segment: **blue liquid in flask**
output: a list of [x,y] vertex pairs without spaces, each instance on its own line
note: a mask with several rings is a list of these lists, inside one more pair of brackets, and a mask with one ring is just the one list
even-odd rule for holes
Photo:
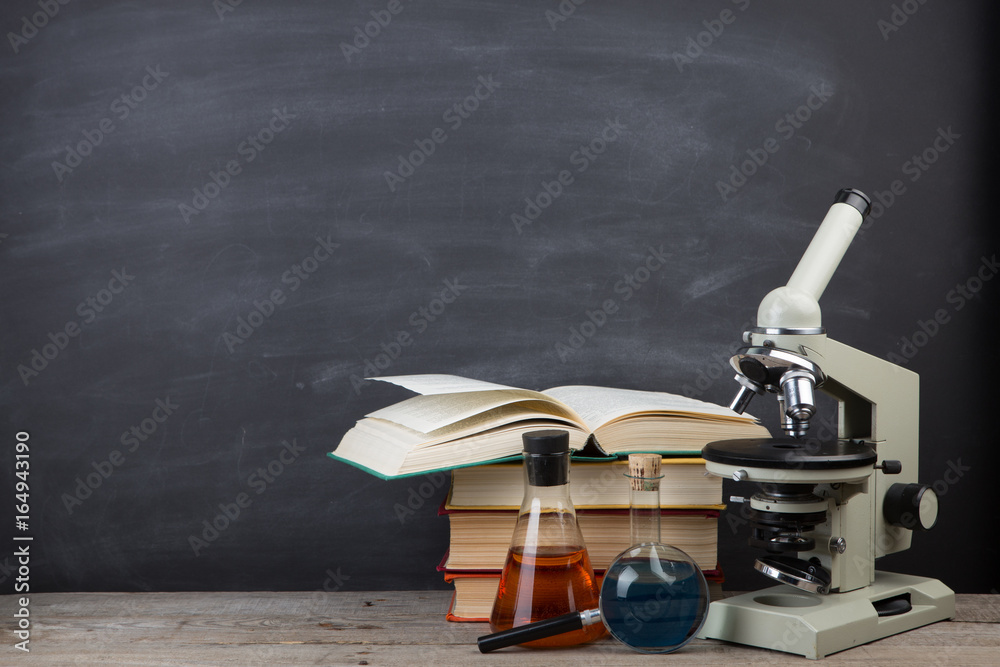
[[600,609],[602,617],[611,634],[624,643],[637,650],[649,653],[664,653],[678,649],[693,639],[703,624],[710,600],[707,584],[698,566],[683,551],[661,544],[645,544],[627,550],[620,555],[606,572],[600,595]]

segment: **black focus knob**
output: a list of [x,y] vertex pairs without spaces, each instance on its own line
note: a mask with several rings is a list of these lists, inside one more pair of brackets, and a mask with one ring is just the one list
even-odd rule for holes
[[928,530],[935,525],[938,515],[938,496],[930,486],[917,483],[906,484],[898,483],[890,486],[885,496],[883,504],[883,515],[889,524],[913,530]]
[[898,460],[884,460],[881,464],[875,467],[882,470],[884,474],[891,475],[900,474],[902,471],[902,463]]

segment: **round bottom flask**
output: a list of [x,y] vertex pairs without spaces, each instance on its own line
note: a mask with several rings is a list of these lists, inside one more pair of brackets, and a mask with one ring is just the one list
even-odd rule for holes
[[710,600],[707,582],[697,564],[681,550],[660,543],[646,543],[631,547],[620,554],[607,570],[600,592],[599,603],[602,620],[612,636],[638,651],[648,653],[667,653],[682,647],[692,640],[700,630],[706,618]]

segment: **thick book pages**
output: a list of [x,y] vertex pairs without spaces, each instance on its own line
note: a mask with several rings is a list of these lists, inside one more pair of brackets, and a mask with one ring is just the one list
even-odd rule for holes
[[[451,486],[445,504],[445,509],[500,510],[516,510],[520,505],[523,494],[523,472],[521,462],[475,466],[453,470]],[[700,458],[663,458],[661,467],[660,503],[664,508],[685,508],[722,509],[722,478],[705,474],[704,460]],[[628,472],[628,461],[589,462],[574,460],[570,466],[571,496],[575,508],[580,509],[608,508],[627,509],[629,505],[629,486],[624,475]]]
[[[455,591],[446,616],[447,620],[455,622],[488,622],[499,584],[500,572],[484,573],[465,573],[446,571],[444,576],[445,582],[454,584]],[[709,586],[709,592],[712,601],[724,598],[722,587],[724,577],[720,570],[703,571]],[[599,585],[603,579],[603,573],[596,573]]]
[[752,416],[740,415],[724,407],[667,393],[580,386],[558,387],[542,393],[448,375],[420,375],[376,378],[422,394],[369,414],[346,434],[331,456],[388,479],[494,461],[520,454],[522,433],[542,428],[562,428],[570,433],[570,448],[577,452],[590,441],[601,455],[641,451],[680,454],[699,454],[705,443],[723,439],[765,437],[769,434]]
[[[503,568],[517,516],[517,511],[480,512],[476,511],[445,511],[450,521],[450,537],[449,554],[444,566],[447,570],[499,570]],[[717,546],[718,510],[664,510],[661,516],[662,542],[672,545],[688,554],[703,569],[712,569],[717,562]],[[605,569],[622,551],[630,546],[629,517],[627,510],[579,510],[577,518],[594,569]]]

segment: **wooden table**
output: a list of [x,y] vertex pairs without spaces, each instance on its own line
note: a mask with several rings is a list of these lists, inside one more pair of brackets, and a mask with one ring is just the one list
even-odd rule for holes
[[[421,592],[257,593],[93,593],[37,594],[30,596],[30,655],[15,649],[13,614],[17,607],[16,596],[4,596],[0,602],[4,643],[0,651],[0,664],[7,665],[335,665],[594,665],[673,664],[728,665],[817,664],[800,657],[713,641],[696,640],[670,657],[636,654],[608,639],[590,645],[543,651],[513,648],[486,655],[479,654],[474,640],[489,629],[481,623],[448,623],[443,617],[451,594],[442,590]],[[958,595],[956,618],[829,656],[821,665],[1000,665],[1000,595]]]

